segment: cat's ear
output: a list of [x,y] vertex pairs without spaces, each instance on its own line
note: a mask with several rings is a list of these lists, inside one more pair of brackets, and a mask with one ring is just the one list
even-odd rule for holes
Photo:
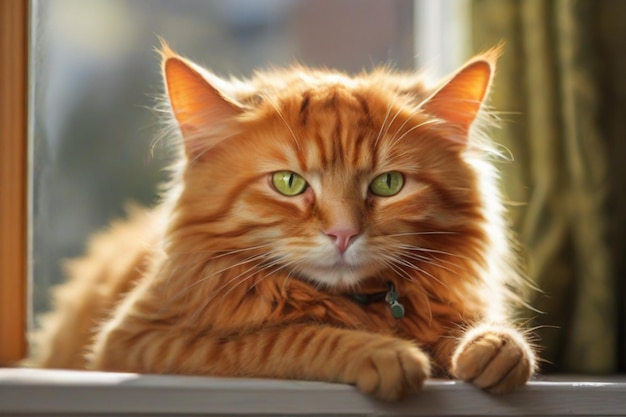
[[194,159],[225,137],[216,132],[223,131],[225,126],[232,124],[234,118],[242,112],[241,106],[227,96],[218,85],[225,83],[190,61],[175,54],[163,41],[160,52],[162,57],[162,70],[167,93],[173,113],[180,127],[183,136],[186,153],[190,159]]
[[432,95],[419,106],[427,113],[433,115],[451,124],[459,126],[466,133],[475,120],[488,93],[495,69],[495,63],[501,52],[501,47],[496,47],[472,59],[443,83]]

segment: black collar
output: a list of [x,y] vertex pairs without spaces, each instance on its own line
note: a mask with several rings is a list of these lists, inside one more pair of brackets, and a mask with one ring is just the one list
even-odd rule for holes
[[397,319],[404,317],[405,310],[403,305],[398,302],[399,295],[395,287],[392,282],[387,282],[388,290],[371,294],[350,294],[351,298],[360,304],[365,305],[383,300],[389,304],[393,317]]

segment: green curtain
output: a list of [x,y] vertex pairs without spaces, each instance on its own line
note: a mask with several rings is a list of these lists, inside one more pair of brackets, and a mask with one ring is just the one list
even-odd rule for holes
[[472,0],[471,5],[473,48],[480,51],[504,41],[505,48],[497,70],[491,105],[499,114],[503,126],[494,135],[494,139],[510,150],[514,160],[502,164],[504,194],[509,199],[511,217],[524,253],[530,280],[542,291],[530,291],[530,303],[543,313],[531,313],[545,361],[541,366],[544,371],[587,373],[612,373],[626,371],[625,325],[626,225],[626,29],[626,1],[596,0]]

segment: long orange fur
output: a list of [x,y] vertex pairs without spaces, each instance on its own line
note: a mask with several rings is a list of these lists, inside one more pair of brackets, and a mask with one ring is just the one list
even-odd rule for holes
[[[520,280],[509,247],[487,139],[482,132],[483,104],[490,86],[498,50],[479,55],[433,89],[416,74],[396,74],[384,69],[354,76],[302,68],[260,73],[248,81],[223,81],[163,46],[162,52],[164,77],[173,116],[182,134],[181,159],[163,203],[155,209],[134,209],[130,217],[92,239],[87,255],[68,264],[70,280],[55,290],[56,311],[44,316],[30,363],[35,366],[157,373],[309,379],[350,383],[378,398],[392,401],[418,390],[429,375],[457,377],[497,394],[525,384],[535,368],[535,357],[525,335],[511,325],[510,310]],[[356,303],[350,295],[384,292],[389,281],[395,285],[406,311],[402,319],[393,319],[387,302]],[[304,193],[288,198],[272,187],[271,173],[285,170],[301,174],[310,184]],[[397,195],[382,198],[367,191],[370,183],[379,173],[401,171],[406,183]],[[359,231],[344,254],[338,251],[331,231],[341,227]]]

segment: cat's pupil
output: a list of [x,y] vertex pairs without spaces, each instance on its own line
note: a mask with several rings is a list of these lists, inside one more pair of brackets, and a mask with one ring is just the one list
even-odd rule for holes
[[294,179],[294,175],[292,172],[289,176],[288,184],[290,188],[292,188]]
[[388,172],[386,175],[386,183],[388,188],[391,188],[391,184],[392,180],[391,176]]

